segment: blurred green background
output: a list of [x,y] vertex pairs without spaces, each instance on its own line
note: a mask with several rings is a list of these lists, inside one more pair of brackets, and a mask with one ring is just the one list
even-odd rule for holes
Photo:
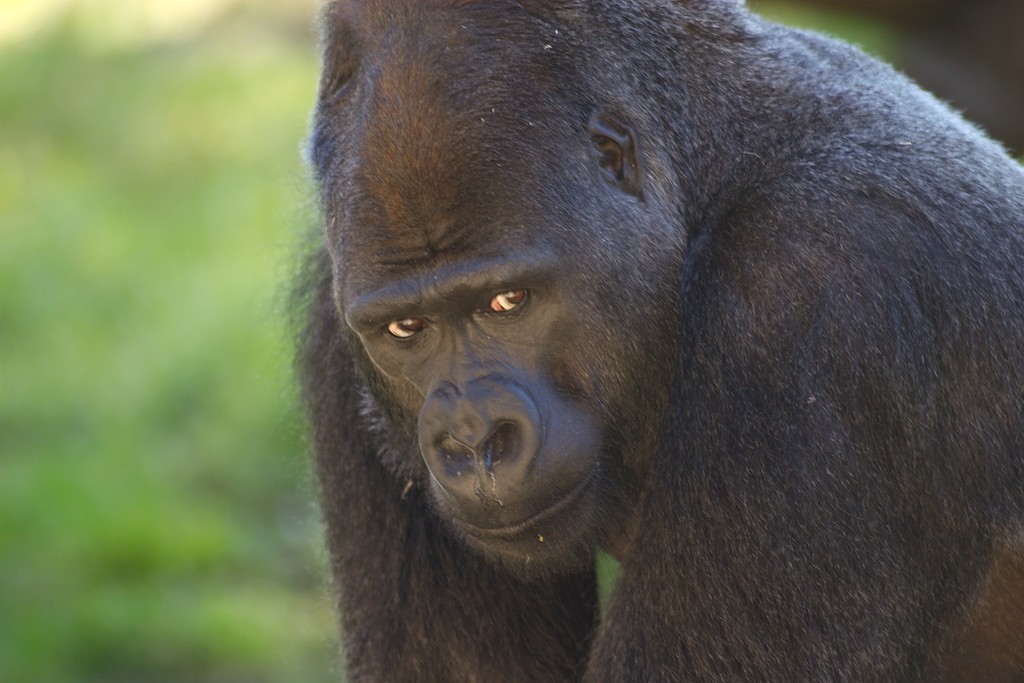
[[[300,155],[316,84],[315,0],[0,0],[0,683],[101,682],[312,682],[338,680],[334,624],[313,496],[289,366],[289,332],[284,325],[284,300],[302,234],[316,221],[313,193]],[[771,2],[767,9],[784,20],[827,27],[884,54],[888,34],[878,26]]]
[[310,185],[299,155],[317,80],[313,0],[248,3],[211,0],[32,2],[0,2],[0,682],[133,681],[336,681],[334,655],[336,637],[299,419],[296,414],[283,302],[299,235],[315,222]]

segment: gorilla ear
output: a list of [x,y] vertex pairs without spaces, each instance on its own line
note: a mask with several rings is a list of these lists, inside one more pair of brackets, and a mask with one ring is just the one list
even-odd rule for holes
[[636,139],[633,130],[613,116],[604,112],[594,112],[588,123],[588,130],[597,149],[600,153],[600,164],[604,173],[606,180],[624,191],[639,197],[641,193],[641,172],[636,147]]

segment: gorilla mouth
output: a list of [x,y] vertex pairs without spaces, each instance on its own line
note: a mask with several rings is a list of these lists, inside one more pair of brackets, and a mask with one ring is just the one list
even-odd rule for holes
[[524,520],[510,525],[495,527],[482,527],[467,521],[459,520],[459,525],[468,533],[478,538],[507,540],[520,535],[534,527],[560,515],[578,502],[590,488],[594,478],[593,474],[586,478],[566,495],[548,507],[530,516]]

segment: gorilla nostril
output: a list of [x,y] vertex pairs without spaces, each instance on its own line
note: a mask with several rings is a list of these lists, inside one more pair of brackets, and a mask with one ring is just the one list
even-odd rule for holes
[[445,460],[460,462],[473,459],[473,450],[466,444],[454,438],[450,434],[446,434],[437,441],[437,451],[443,456]]
[[515,424],[510,422],[503,422],[497,426],[479,447],[478,453],[485,468],[490,470],[506,456],[515,456],[519,447],[519,430]]
[[474,458],[474,453],[473,449],[448,435],[444,435],[436,444],[437,450],[443,458],[446,464],[450,467],[460,469],[467,464],[472,462]]

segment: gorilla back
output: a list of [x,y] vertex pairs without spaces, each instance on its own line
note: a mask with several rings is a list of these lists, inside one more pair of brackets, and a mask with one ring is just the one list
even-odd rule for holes
[[[1020,681],[1024,672],[1024,171],[993,142],[891,69],[836,41],[764,22],[731,0],[334,0],[323,11],[323,73],[310,144],[324,218],[321,246],[311,255],[301,293],[306,322],[299,357],[351,681]],[[620,560],[620,578],[599,618],[593,566],[598,547]]]

